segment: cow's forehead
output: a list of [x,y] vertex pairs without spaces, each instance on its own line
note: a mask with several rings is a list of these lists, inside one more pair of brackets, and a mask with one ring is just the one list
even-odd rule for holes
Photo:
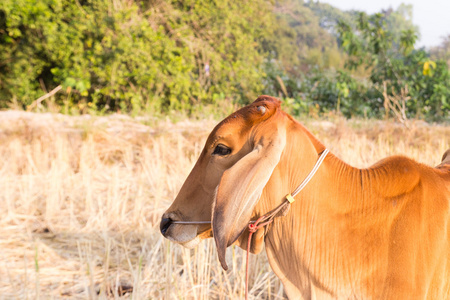
[[241,130],[247,128],[252,127],[258,123],[267,119],[271,117],[280,106],[280,101],[274,98],[267,99],[260,96],[255,102],[240,109],[229,116],[217,125],[213,132],[220,134],[224,131],[227,132],[236,130]]
[[279,110],[281,102],[275,98],[267,96],[261,96],[251,104],[244,107],[235,112],[223,120],[214,128],[209,137],[207,143],[211,145],[216,141],[222,138],[236,135],[236,137],[242,137],[258,124],[270,118]]
[[250,129],[253,126],[246,121],[249,118],[246,118],[245,114],[238,114],[234,113],[219,123],[214,129],[211,133],[208,140],[209,143],[213,144],[216,140],[231,136],[239,136]]
[[216,139],[222,137],[233,135],[241,135],[250,130],[257,123],[257,119],[254,115],[253,108],[247,106],[242,109],[236,112],[229,116],[219,123],[211,133],[211,138]]

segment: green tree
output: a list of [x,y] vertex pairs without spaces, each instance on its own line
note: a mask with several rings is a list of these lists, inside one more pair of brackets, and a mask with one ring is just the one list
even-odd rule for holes
[[400,44],[403,37],[404,39],[405,32],[414,33],[415,37],[416,35],[415,43],[420,37],[419,27],[413,24],[413,6],[410,4],[405,4],[401,3],[395,10],[392,7],[382,11],[383,18],[385,22],[386,31],[387,31],[391,34],[393,42],[393,46],[401,50],[402,46]]
[[345,22],[349,24],[353,22],[353,11],[343,11],[329,4],[318,1],[317,2],[310,0],[305,5],[318,17],[319,21],[319,26],[325,29],[329,32],[335,37],[338,38],[338,22]]
[[418,35],[413,29],[404,30],[399,37],[387,28],[385,16],[379,13],[369,16],[364,13],[359,13],[356,29],[343,22],[339,23],[339,30],[341,45],[348,55],[346,65],[350,70],[363,65],[371,71],[370,77],[372,88],[378,91],[378,97],[366,99],[380,112],[385,108],[381,96],[384,92],[393,97],[400,94],[407,88],[410,98],[407,102],[408,116],[423,116],[431,118],[448,118],[449,112],[448,101],[450,94],[450,73],[444,61],[432,61],[424,50],[412,50]]
[[0,3],[0,99],[0,105],[5,106],[13,99],[25,107],[52,88],[62,84],[65,92],[60,94],[58,100],[60,104],[83,108],[131,111],[167,111],[172,109],[190,111],[197,109],[199,103],[213,103],[225,98],[247,102],[262,91],[264,46],[267,37],[271,36],[274,19],[271,2],[263,0],[249,2],[223,1],[152,1],[148,2],[92,0],[5,0]]
[[276,2],[273,9],[277,21],[273,25],[273,34],[267,37],[265,47],[267,55],[266,57],[265,72],[267,76],[264,82],[265,88],[263,92],[280,96],[292,97],[298,93],[304,75],[309,72],[317,69],[324,70],[332,68],[338,68],[341,63],[341,54],[337,47],[336,38],[331,34],[327,28],[320,27],[320,19],[311,9],[308,5],[298,0],[287,0]]

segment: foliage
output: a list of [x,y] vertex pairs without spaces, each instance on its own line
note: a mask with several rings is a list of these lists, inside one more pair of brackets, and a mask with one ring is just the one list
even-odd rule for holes
[[338,37],[338,23],[343,21],[347,23],[353,23],[353,16],[354,12],[352,11],[349,12],[343,11],[326,3],[323,3],[319,1],[315,2],[316,1],[310,1],[305,4],[318,18],[320,27],[324,28],[329,32],[333,34],[333,36]]
[[155,111],[171,109],[188,110],[200,103],[216,102],[226,97],[248,101],[261,91],[261,64],[263,60],[261,45],[265,37],[270,35],[271,16],[268,4],[263,0],[246,3],[231,1],[152,1],[148,3],[120,0],[115,1],[99,0],[4,0],[0,5],[0,11],[5,21],[0,23],[0,103],[3,107],[9,100],[14,98],[25,107],[48,90],[60,84],[66,88],[66,94],[59,101],[77,103],[79,107],[129,111],[144,109]]
[[[441,60],[434,61],[429,58],[429,54],[423,50],[412,50],[418,35],[413,29],[403,30],[400,36],[396,35],[387,28],[385,19],[383,14],[376,14],[368,16],[364,13],[359,13],[356,29],[343,22],[339,22],[339,32],[342,49],[349,55],[346,65],[350,70],[362,65],[371,70],[370,79],[373,89],[381,93],[386,83],[389,95],[400,94],[402,89],[406,87],[409,92],[410,99],[407,103],[408,116],[422,116],[439,119],[449,115],[450,108],[447,101],[450,96],[450,72],[445,62]],[[383,103],[379,102],[379,97],[373,98],[367,97],[374,110],[383,111]]]
[[216,1],[210,0],[149,0],[2,0],[0,4],[0,109],[14,103],[29,110],[39,105],[37,99],[60,85],[64,88],[46,101],[49,108],[52,100],[61,111],[71,113],[86,113],[111,112],[195,115],[207,113],[224,114],[237,105],[246,104],[262,93],[274,95],[285,99],[287,107],[295,114],[336,112],[345,116],[381,117],[385,115],[384,84],[391,96],[408,90],[407,115],[429,119],[449,119],[450,86],[448,40],[430,52],[413,47],[419,35],[417,27],[412,24],[412,6],[402,4],[395,10],[391,8],[374,15],[341,10],[320,2],[295,0]]
[[277,22],[274,32],[275,33],[269,41],[274,51],[270,52],[274,54],[271,58],[276,60],[277,66],[289,77],[297,78],[314,67],[319,67],[322,69],[336,68],[340,66],[341,54],[337,49],[337,45],[336,38],[332,36],[327,28],[321,26],[319,18],[308,6],[297,0],[287,0],[276,2],[274,8],[274,12]]
[[[355,79],[349,72],[342,70],[336,72],[332,70],[324,71],[319,68],[314,68],[307,74],[294,81],[287,76],[283,82],[285,84],[288,94],[286,98],[286,104],[291,113],[295,115],[307,114],[312,115],[322,114],[332,112],[338,112],[348,118],[356,116],[377,117],[377,107],[366,100],[366,97],[371,94],[367,82]],[[273,92],[268,94],[275,94]]]
[[[420,37],[419,28],[412,23],[413,15],[413,7],[411,4],[407,4],[401,3],[395,11],[392,7],[382,11],[383,19],[385,22],[385,27],[392,37],[394,49],[398,50],[401,46],[401,42],[404,37],[405,32],[416,35],[418,39]],[[412,49],[414,45],[410,45],[410,49]]]

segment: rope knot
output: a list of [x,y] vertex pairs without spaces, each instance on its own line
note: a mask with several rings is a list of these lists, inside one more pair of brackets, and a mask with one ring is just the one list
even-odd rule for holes
[[251,233],[255,233],[257,230],[258,229],[256,224],[249,224],[248,226],[250,234]]

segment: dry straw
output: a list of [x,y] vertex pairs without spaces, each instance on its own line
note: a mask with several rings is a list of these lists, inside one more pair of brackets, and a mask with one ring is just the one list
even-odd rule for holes
[[[228,260],[232,262],[230,270],[226,272],[221,269],[212,240],[202,242],[198,248],[189,251],[162,238],[158,228],[160,216],[169,205],[198,157],[207,135],[214,125],[214,121],[173,123],[152,121],[151,127],[128,117],[114,116],[100,118],[63,116],[9,111],[0,113],[0,293],[4,299],[116,298],[147,299],[235,299],[244,297],[244,251],[238,248],[231,249]],[[365,167],[387,155],[404,154],[430,165],[438,165],[441,156],[449,146],[450,127],[429,125],[417,122],[408,129],[393,123],[367,121],[349,122],[340,120],[335,122],[308,122],[307,126],[336,154],[352,165]],[[283,289],[270,268],[263,253],[251,259],[250,295],[256,299],[283,299]]]

